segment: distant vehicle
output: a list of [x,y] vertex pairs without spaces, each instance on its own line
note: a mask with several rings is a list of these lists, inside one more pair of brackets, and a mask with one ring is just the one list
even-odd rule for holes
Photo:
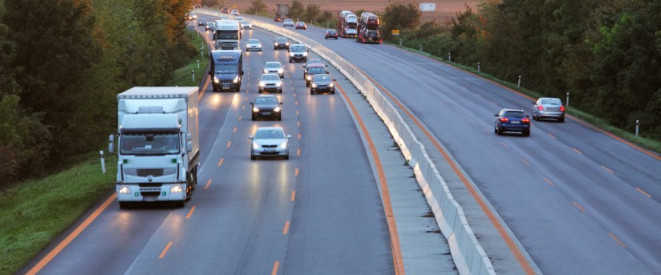
[[255,98],[254,102],[250,103],[252,107],[252,119],[253,121],[259,118],[271,118],[275,119],[279,121],[283,119],[281,115],[282,111],[282,104],[275,95],[260,95]]
[[287,4],[276,4],[274,20],[276,22],[280,22],[282,19],[287,17],[289,13],[289,5]]
[[244,20],[242,21],[241,22],[242,28],[247,29],[252,29],[252,25],[250,21]]
[[345,10],[339,12],[337,18],[336,25],[338,29],[339,35],[345,38],[348,37],[357,37],[357,25],[358,19],[356,15],[350,11]]
[[185,14],[185,20],[192,20],[197,19],[197,15],[195,13],[191,12]]
[[201,8],[201,5],[197,4],[198,5],[194,5],[194,8]]
[[[324,64],[327,68],[328,66],[323,63],[322,59],[316,58],[311,58],[307,60],[307,61],[303,66],[304,70],[308,65],[315,63]],[[305,69],[304,71],[304,78],[305,76]]]
[[258,93],[260,93],[264,91],[271,91],[279,93],[282,93],[282,80],[280,76],[278,74],[274,73],[265,73],[260,77],[260,81],[258,85]]
[[215,23],[213,22],[207,22],[205,26],[205,31],[209,30],[214,31],[215,29]]
[[279,36],[281,37],[276,37],[274,41],[274,50],[279,49],[289,49],[290,44],[288,39],[285,37]]
[[283,27],[288,27],[286,26],[294,27],[294,23],[295,24],[293,20],[289,18],[285,18],[287,19],[284,19],[283,23]]
[[533,120],[539,120],[547,118],[555,119],[560,122],[564,122],[565,118],[565,108],[562,104],[562,101],[558,98],[543,98],[538,99],[534,104],[532,110],[532,116]]
[[245,19],[244,18],[240,16],[236,16],[232,19],[240,22],[241,22]]
[[298,61],[307,62],[308,56],[308,50],[305,44],[291,44],[288,50],[289,54],[289,62],[291,63],[294,61]]
[[201,20],[198,20],[198,26],[206,26],[206,23]]
[[514,109],[502,108],[499,113],[495,114],[496,120],[495,119],[494,131],[497,135],[501,135],[507,132],[513,131],[514,132],[521,132],[523,136],[529,136],[531,128],[529,116],[525,114],[523,110],[519,109]]
[[241,49],[240,44],[241,32],[239,22],[234,20],[215,20],[215,30],[213,35],[214,43],[217,49],[228,50],[237,50]]
[[284,69],[281,63],[277,61],[269,61],[268,63],[267,61],[263,67],[263,73],[265,74],[269,73],[273,73],[277,74],[280,78],[283,78],[284,74]]
[[213,91],[226,90],[231,90],[240,91],[243,73],[242,64],[242,50],[213,50],[210,54],[210,70],[208,72],[212,79],[212,85]]
[[221,13],[229,14],[227,13],[229,13],[229,9],[226,7],[222,7],[221,9]]
[[197,14],[193,13],[191,13],[191,20],[197,20],[198,17]]
[[239,16],[240,15],[238,10],[234,9],[230,11],[230,14],[235,16]]
[[259,39],[249,39],[246,45],[246,51],[251,51],[256,50],[261,52],[262,50],[262,44]]
[[291,135],[286,135],[282,127],[259,127],[255,132],[254,136],[250,136],[249,139],[251,140],[250,153],[251,160],[254,160],[258,157],[277,157],[282,156],[285,160],[289,159],[289,139],[291,139]]
[[338,32],[334,29],[327,29],[325,32],[325,36],[324,34],[325,39],[331,38],[335,38],[333,39],[337,40],[339,36]]
[[310,94],[315,94],[321,92],[329,92],[333,94],[335,94],[335,87],[334,83],[335,79],[334,79],[328,74],[316,74],[312,77],[310,85]]
[[324,64],[320,63],[312,63],[314,64],[309,64],[305,69],[304,74],[304,78],[306,82],[306,87],[310,86],[310,82],[311,82],[313,76],[317,74],[327,74],[329,73]]
[[125,208],[131,203],[170,201],[180,208],[191,199],[191,195],[197,184],[200,152],[198,116],[198,87],[135,87],[117,95],[118,109],[117,147],[115,147],[115,135],[109,137],[109,149],[111,153],[117,148],[117,158],[121,168],[117,169],[116,190],[120,208]]
[[301,29],[305,30],[307,29],[307,25],[304,22],[300,21],[296,23],[295,28],[296,30]]

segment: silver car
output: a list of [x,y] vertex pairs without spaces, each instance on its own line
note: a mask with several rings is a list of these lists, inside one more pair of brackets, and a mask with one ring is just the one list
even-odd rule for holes
[[260,40],[258,39],[249,39],[247,43],[246,44],[246,51],[252,51],[254,50],[262,52],[262,44]]
[[283,21],[283,27],[288,27],[286,26],[294,27],[295,24],[293,20],[288,18]]
[[250,21],[244,20],[240,22],[242,23],[241,24],[244,29],[248,29],[252,30],[252,25]]
[[277,157],[281,156],[285,159],[289,159],[289,139],[291,139],[291,135],[286,135],[282,127],[259,127],[255,132],[254,136],[250,136],[251,144],[251,149],[250,154],[251,160],[255,160],[258,157]]
[[271,91],[279,93],[282,93],[282,81],[280,77],[276,74],[274,73],[266,73],[268,74],[264,74],[260,77],[260,81],[258,85],[258,92],[260,93],[263,91]]
[[559,98],[550,98],[542,97],[537,100],[534,104],[532,108],[532,116],[533,120],[538,120],[548,118],[555,119],[560,122],[564,122],[565,118],[565,108]]
[[263,73],[265,74],[270,73],[274,73],[278,74],[282,79],[284,75],[284,69],[281,63],[277,61],[269,61],[268,63],[267,61],[263,67]]

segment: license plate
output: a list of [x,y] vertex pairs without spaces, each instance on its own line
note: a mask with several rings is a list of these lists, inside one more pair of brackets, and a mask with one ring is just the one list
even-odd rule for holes
[[269,116],[267,115],[271,115],[271,112],[263,112],[262,115]]
[[520,124],[520,121],[511,121],[512,124]]
[[275,152],[275,149],[265,149],[265,152]]
[[223,85],[222,88],[225,89],[230,89],[230,85]]

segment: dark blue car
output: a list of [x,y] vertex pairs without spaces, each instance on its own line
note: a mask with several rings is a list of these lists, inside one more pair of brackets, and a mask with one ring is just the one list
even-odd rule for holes
[[530,128],[531,128],[529,116],[525,114],[523,110],[503,108],[498,114],[495,114],[496,118],[494,131],[497,135],[501,135],[507,132],[521,132],[523,136],[530,136]]

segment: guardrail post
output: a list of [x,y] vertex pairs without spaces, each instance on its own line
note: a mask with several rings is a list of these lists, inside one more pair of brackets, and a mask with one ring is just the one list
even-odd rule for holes
[[399,41],[399,45],[402,46],[402,40],[400,37]]
[[566,107],[569,107],[569,99],[570,93],[571,92],[567,91],[566,96]]
[[195,70],[193,70],[191,71],[192,77],[192,81],[194,84],[195,80]]
[[635,122],[635,136],[639,136],[639,128],[640,122],[641,121],[637,120]]
[[451,59],[451,52],[448,52],[448,62],[452,62]]
[[518,77],[517,88],[520,88],[521,84],[521,81],[522,77],[520,74]]
[[99,151],[100,156],[100,160],[102,172],[104,174],[106,174],[106,170],[104,158],[104,151]]
[[419,51],[423,52],[422,51],[422,46],[423,45],[419,44]]
[[477,72],[480,73],[480,63],[478,60],[477,65]]

